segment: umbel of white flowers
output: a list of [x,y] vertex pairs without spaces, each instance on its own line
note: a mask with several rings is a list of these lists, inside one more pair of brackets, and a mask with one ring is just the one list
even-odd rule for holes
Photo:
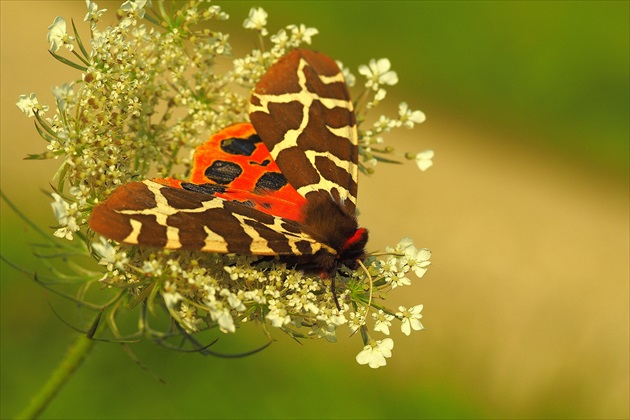
[[[110,288],[118,288],[134,297],[154,286],[156,293],[146,293],[151,305],[162,304],[172,319],[189,333],[215,327],[224,333],[234,333],[245,321],[257,321],[299,338],[323,338],[334,343],[338,328],[345,326],[362,337],[363,347],[355,360],[374,368],[384,366],[394,347],[389,328],[397,321],[404,335],[422,329],[422,305],[400,306],[394,311],[382,303],[391,290],[412,285],[412,277],[422,277],[430,264],[431,253],[405,238],[381,255],[366,258],[367,271],[345,272],[343,278],[344,289],[338,297],[342,310],[336,308],[328,283],[274,261],[252,264],[252,257],[196,253],[181,253],[124,246],[88,234],[87,222],[91,209],[118,186],[154,174],[184,179],[194,150],[208,135],[232,124],[247,120],[248,92],[273,63],[292,49],[311,43],[318,29],[290,24],[271,35],[267,27],[267,13],[261,8],[252,8],[242,26],[257,32],[261,45],[242,57],[233,57],[227,34],[213,30],[213,22],[229,18],[220,6],[197,0],[188,1],[184,9],[150,10],[150,1],[125,1],[118,11],[118,25],[103,27],[98,24],[105,11],[89,0],[84,20],[90,26],[90,43],[83,42],[72,24],[72,34],[64,18],[58,16],[49,28],[48,43],[54,58],[80,71],[80,75],[52,90],[56,101],[52,116],[48,116],[51,107],[39,104],[36,94],[20,95],[17,105],[27,116],[35,118],[38,131],[47,143],[44,153],[28,156],[32,159],[58,159],[60,163],[54,186],[52,207],[58,223],[53,235],[71,241],[82,241],[104,268],[93,280]],[[388,88],[397,84],[398,76],[387,58],[379,58],[357,68],[364,82],[357,97],[361,169],[370,174],[379,162],[389,162],[396,152],[384,142],[389,131],[400,128],[411,129],[425,120],[424,114],[401,101],[396,116],[379,115],[369,126],[367,116],[385,100]],[[402,154],[424,171],[432,165],[433,151]],[[349,87],[355,86],[358,78],[338,61]],[[216,62],[231,62],[230,71],[218,72]]]

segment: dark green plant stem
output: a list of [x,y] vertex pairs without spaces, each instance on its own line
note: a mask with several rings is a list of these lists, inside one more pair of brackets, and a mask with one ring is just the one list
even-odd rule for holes
[[28,405],[16,418],[21,419],[33,419],[38,418],[45,409],[75,372],[79,368],[90,352],[96,342],[85,335],[80,335],[71,346],[60,364],[50,377],[48,381],[32,399]]

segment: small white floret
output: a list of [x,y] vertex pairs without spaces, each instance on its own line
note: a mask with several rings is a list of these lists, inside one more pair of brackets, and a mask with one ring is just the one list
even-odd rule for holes
[[356,361],[362,365],[368,364],[372,368],[378,368],[386,365],[386,358],[392,357],[392,351],[394,344],[393,340],[391,338],[387,338],[379,341],[372,340],[372,342],[364,347],[362,351],[356,356]]

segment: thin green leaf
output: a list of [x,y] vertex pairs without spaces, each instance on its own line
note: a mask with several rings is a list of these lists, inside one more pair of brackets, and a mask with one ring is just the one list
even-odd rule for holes
[[54,140],[58,139],[58,137],[54,137],[50,135],[40,127],[40,126],[35,120],[35,125],[36,129],[41,137],[47,142],[49,143]]
[[[82,276],[74,274],[67,274],[62,272],[46,262],[41,262],[51,271],[51,277],[48,278],[54,279],[54,284],[75,284],[86,281],[86,278]],[[94,281],[98,279],[96,276],[92,279],[87,279],[87,281]],[[48,282],[47,284],[52,284],[52,282]]]
[[134,309],[137,305],[144,301],[152,292],[155,287],[156,283],[157,282],[152,282],[152,283],[147,286],[148,287],[143,288],[141,292],[136,296],[126,305],[126,310],[130,310]]
[[394,160],[381,157],[377,155],[373,155],[374,159],[375,159],[380,162],[390,163],[397,164],[402,164],[402,162]]
[[282,327],[282,331],[288,335],[298,343],[302,345],[302,342],[298,340],[303,339],[309,339],[310,337],[299,332],[288,328],[287,328]]
[[[48,134],[54,138],[58,138],[57,134],[53,131],[49,124],[40,116],[38,112],[35,113],[35,118],[38,123],[45,129]],[[37,128],[37,122],[35,125],[36,125]],[[38,131],[40,131],[39,129],[38,127]]]
[[25,222],[48,241],[54,244],[55,241],[48,232],[45,232],[28,218],[8,199],[4,193],[0,189],[0,196],[11,209]]
[[180,346],[175,346],[163,340],[158,340],[158,344],[168,349],[181,352],[188,353],[194,353],[198,352],[204,354],[204,352],[209,352],[208,348],[216,343],[220,339],[216,338],[216,339],[205,346],[200,348],[185,349]]
[[[75,37],[76,40],[79,47],[85,58],[89,58],[89,55],[82,42],[78,32],[77,30],[73,19],[71,19],[71,21]],[[85,62],[86,65],[89,65],[89,62]]]
[[[60,321],[68,327],[79,333],[84,334],[86,334],[86,331],[81,330],[80,328],[76,327],[64,319],[55,309],[49,301],[48,303],[50,308],[53,313],[58,319]],[[93,337],[88,337],[91,338]]]
[[103,314],[103,310],[101,310],[90,327],[87,333],[87,337],[91,339],[94,338],[94,334],[95,336],[97,330],[100,325],[100,321],[102,317]]
[[43,154],[29,154],[23,159],[26,160],[42,160],[49,159]]
[[87,308],[95,310],[101,310],[101,305],[97,305],[84,301],[78,299],[71,295],[62,292],[54,288],[49,286],[49,284],[41,281],[37,273],[33,273],[33,279],[39,284],[46,289],[55,294],[75,303]]
[[58,253],[50,254],[45,254],[34,251],[33,254],[36,257],[42,259],[66,259],[71,257],[80,256],[85,256],[85,254],[78,252],[73,252],[64,250],[64,251]]
[[87,66],[89,66],[89,62],[76,52],[76,50],[73,50],[72,53],[82,62]]
[[365,325],[361,325],[360,329],[362,340],[365,346],[369,344],[369,336],[367,331],[367,327]]
[[65,160],[53,176],[53,179],[57,179],[58,180],[57,191],[63,191],[64,189],[66,179],[66,175],[70,168],[70,164],[69,164],[68,160]]
[[[124,344],[135,343],[140,340],[122,339],[109,339],[95,338],[92,336],[90,336],[91,330],[85,331],[82,330],[69,323],[69,322],[62,318],[60,314],[55,310],[53,306],[49,302],[49,307],[58,319],[65,325],[79,333],[86,335],[90,339],[95,341],[99,341],[113,343],[120,343]],[[102,313],[102,310],[97,318],[100,323],[100,318]]]
[[166,381],[156,373],[151,370],[144,364],[140,360],[133,352],[129,346],[123,343],[123,348],[132,361],[138,365],[141,369],[148,373],[152,376],[158,381],[163,384],[166,384]]
[[[259,352],[263,350],[273,343],[270,341],[260,347],[246,352],[235,354],[227,354],[215,352],[208,349],[209,345],[207,346],[202,346],[200,342],[195,339],[192,335],[188,333],[178,324],[176,324],[177,329],[179,329],[183,336],[195,346],[199,352],[204,355],[212,355],[217,357],[226,358],[240,358],[249,356]],[[218,339],[210,343],[210,345],[214,344]]]
[[161,23],[159,19],[159,17],[156,13],[156,16],[152,16],[152,15],[154,12],[150,9],[148,9],[144,16],[144,19],[155,25],[159,27],[161,27]]
[[67,59],[58,55],[55,53],[49,50],[49,53],[56,59],[62,63],[79,70],[82,71],[87,71],[87,67],[82,66]]
[[[103,272],[90,270],[82,266],[71,260],[67,262],[67,266],[71,269],[75,271],[76,273],[81,274],[88,277],[100,278],[103,276]],[[85,254],[82,255],[85,256]]]
[[[159,11],[160,13],[160,17],[166,22],[168,26],[172,26],[171,18],[165,7],[165,2],[163,1],[159,1],[158,4]],[[159,27],[160,26],[162,24],[158,23]]]
[[32,275],[32,273],[16,264],[2,255],[0,253],[0,260],[4,261],[7,264],[12,268],[21,273],[25,275],[30,276]]
[[151,313],[155,314],[155,309],[154,304],[156,297],[156,296],[161,288],[157,287],[153,287],[150,291],[150,295],[147,299],[147,303],[146,307]]

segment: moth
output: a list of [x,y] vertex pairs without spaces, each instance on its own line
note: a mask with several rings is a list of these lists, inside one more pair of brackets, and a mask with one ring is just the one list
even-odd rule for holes
[[296,48],[273,64],[256,85],[251,96],[249,111],[250,122],[226,127],[195,150],[190,179],[185,181],[168,178],[154,179],[128,183],[119,187],[104,201],[94,208],[89,221],[91,229],[104,236],[122,243],[142,246],[261,256],[276,256],[301,269],[319,273],[322,278],[333,278],[342,265],[356,270],[365,253],[368,231],[358,226],[355,214],[358,183],[358,142],[356,118],[342,72],[333,60],[319,52]]

